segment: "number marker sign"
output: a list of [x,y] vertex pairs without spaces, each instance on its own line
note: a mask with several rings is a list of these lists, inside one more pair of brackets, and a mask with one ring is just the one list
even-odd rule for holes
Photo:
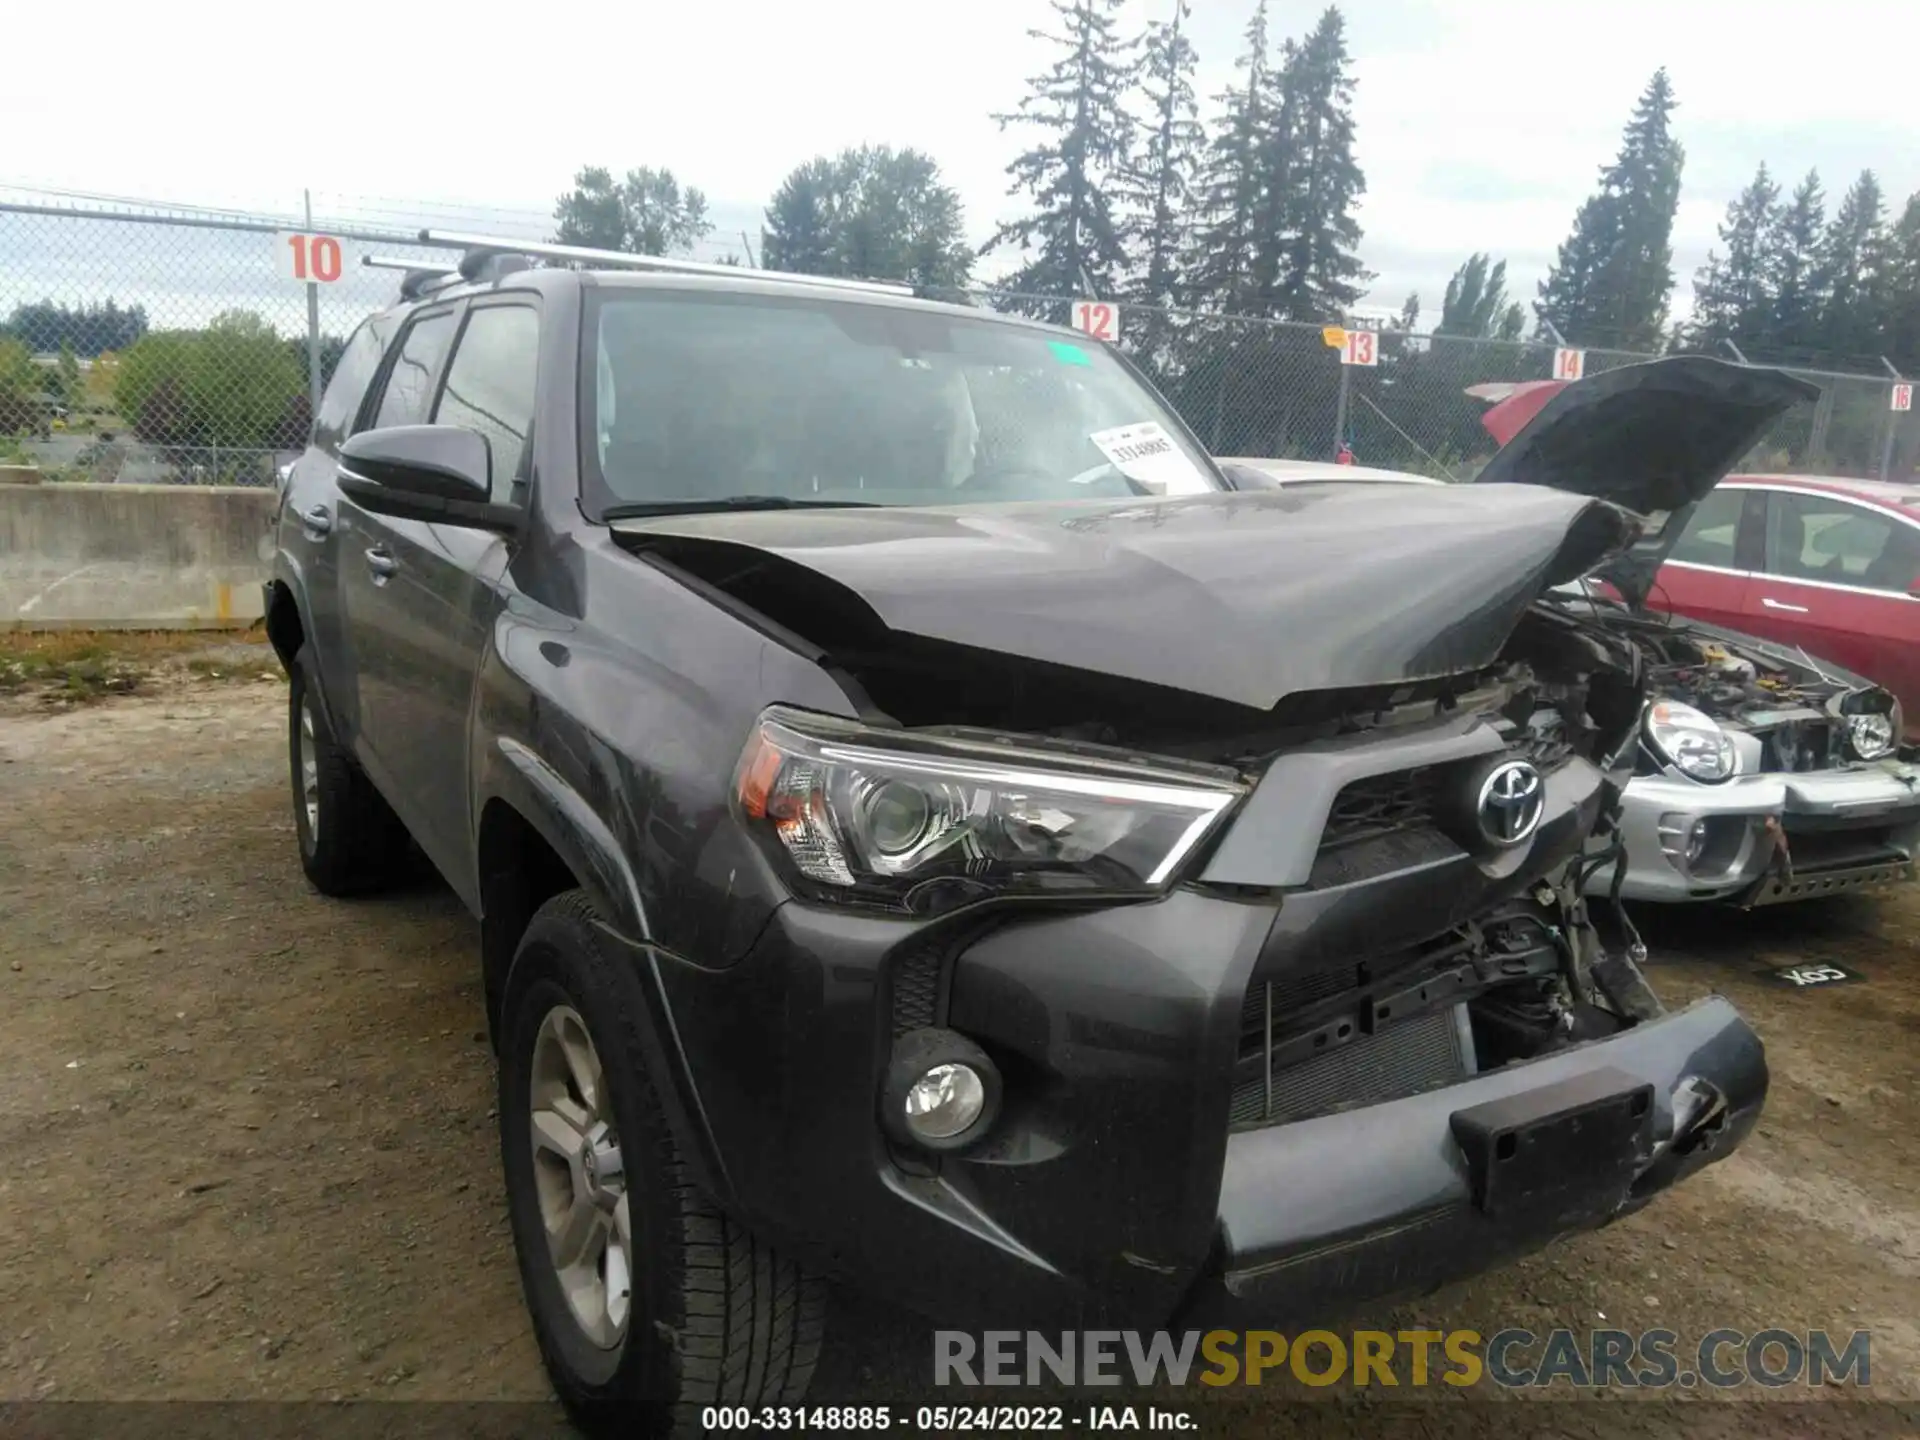
[[1072,307],[1072,326],[1098,340],[1110,343],[1117,342],[1120,331],[1120,319],[1118,307],[1110,302],[1091,300],[1075,301]]
[[1584,377],[1584,350],[1569,348],[1558,348],[1554,354],[1552,378],[1559,381],[1577,381]]
[[1891,401],[1891,410],[1899,412],[1911,411],[1914,387],[1912,383],[1899,383],[1892,386]]
[[276,267],[281,277],[302,283],[330,284],[341,280],[344,270],[344,254],[342,242],[335,237],[294,232],[280,232],[274,236]]
[[1341,354],[1341,364],[1372,367],[1378,364],[1376,331],[1362,329],[1351,329],[1346,331]]

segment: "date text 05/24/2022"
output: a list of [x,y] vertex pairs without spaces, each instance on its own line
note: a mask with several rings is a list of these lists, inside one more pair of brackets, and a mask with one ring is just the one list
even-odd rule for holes
[[1037,1405],[954,1405],[920,1406],[912,1410],[884,1405],[747,1407],[743,1406],[706,1407],[700,1416],[703,1429],[710,1432],[743,1431],[875,1431],[902,1430],[931,1433],[985,1431],[1017,1432],[1128,1431],[1192,1432],[1199,1427],[1191,1412],[1154,1406],[1041,1404]]

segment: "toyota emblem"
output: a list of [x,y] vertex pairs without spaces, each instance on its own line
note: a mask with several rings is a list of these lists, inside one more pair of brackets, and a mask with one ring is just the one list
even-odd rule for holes
[[1531,837],[1539,825],[1544,813],[1544,785],[1540,772],[1531,762],[1511,759],[1495,767],[1481,784],[1476,803],[1476,816],[1481,835],[1490,845],[1505,848],[1519,844]]

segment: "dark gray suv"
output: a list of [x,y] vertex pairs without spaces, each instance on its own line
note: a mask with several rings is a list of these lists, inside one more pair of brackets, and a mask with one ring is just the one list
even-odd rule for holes
[[[1742,1140],[1767,1087],[1761,1044],[1721,998],[1667,1014],[1584,908],[1642,718],[1636,646],[1550,592],[1631,545],[1640,527],[1564,449],[1575,494],[1534,485],[1236,488],[1124,358],[1071,332],[873,288],[759,275],[543,268],[478,251],[353,336],[281,501],[267,625],[291,676],[290,769],[302,866],[328,896],[378,886],[416,843],[481,922],[480,970],[499,1063],[501,1152],[525,1294],[555,1388],[581,1419],[697,1429],[704,1405],[781,1405],[800,1398],[821,1344],[820,1279],[842,1277],[951,1323],[1020,1328],[1291,1322],[1430,1287],[1623,1213]],[[1663,372],[1703,426],[1733,415],[1716,455],[1793,399],[1684,367]],[[1691,452],[1662,482],[1705,489],[1715,462]]]

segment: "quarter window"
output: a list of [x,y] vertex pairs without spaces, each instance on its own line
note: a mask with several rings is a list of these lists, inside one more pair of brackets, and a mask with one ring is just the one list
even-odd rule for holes
[[523,479],[535,406],[539,315],[530,307],[493,305],[472,310],[453,357],[434,416],[435,422],[466,427],[483,435],[490,441],[492,498],[497,504],[509,501],[514,482]]

